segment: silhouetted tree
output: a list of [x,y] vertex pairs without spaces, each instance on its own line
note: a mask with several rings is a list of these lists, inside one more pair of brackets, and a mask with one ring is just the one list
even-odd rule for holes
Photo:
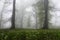
[[11,29],[14,29],[15,27],[15,1],[17,0],[13,0],[13,8],[12,17],[11,21],[12,25],[11,24]]
[[44,0],[44,4],[45,10],[45,18],[43,26],[43,29],[48,29],[48,0]]
[[[5,6],[6,0],[5,1],[3,5],[3,6],[0,17],[0,27],[2,27],[2,17]],[[0,0],[0,1],[1,1],[2,0]]]

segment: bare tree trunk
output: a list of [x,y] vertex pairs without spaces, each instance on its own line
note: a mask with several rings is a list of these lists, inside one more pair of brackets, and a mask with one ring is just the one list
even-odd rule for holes
[[31,16],[29,14],[28,21],[28,27],[30,27],[30,18]]
[[43,29],[48,29],[48,0],[44,0],[44,4],[45,10],[45,18],[43,26]]
[[22,29],[23,28],[23,24],[24,14],[24,6],[21,10],[21,17],[20,22],[21,20],[20,28]]
[[5,6],[6,0],[5,1],[3,5],[2,12],[1,10],[0,22],[0,27],[2,27],[2,17]]
[[38,23],[37,20],[38,22],[37,17],[37,12],[36,14],[36,30],[38,27]]
[[23,19],[24,15],[22,11],[21,20],[21,24],[20,28],[23,28]]
[[15,1],[17,0],[13,0],[13,10],[12,14],[11,25],[12,23],[11,28],[12,29],[16,28],[15,27]]

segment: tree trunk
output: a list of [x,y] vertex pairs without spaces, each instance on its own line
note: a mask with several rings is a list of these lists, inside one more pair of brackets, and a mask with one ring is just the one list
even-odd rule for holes
[[23,26],[23,16],[24,16],[22,11],[21,18],[21,22],[20,26],[21,25],[20,27],[22,30]]
[[38,29],[38,23],[37,16],[37,12],[36,14],[36,29]]
[[0,18],[0,27],[2,28],[3,27],[2,24],[3,26],[2,21],[3,16],[2,18],[5,6],[6,0],[5,1],[3,5],[3,7],[1,11]]
[[44,0],[44,4],[45,10],[45,18],[43,26],[43,29],[48,29],[48,0]]
[[11,28],[12,29],[16,28],[15,27],[15,1],[17,0],[13,0],[13,10],[12,14],[11,25],[12,23]]
[[28,27],[30,27],[30,18],[31,16],[29,14],[28,21]]

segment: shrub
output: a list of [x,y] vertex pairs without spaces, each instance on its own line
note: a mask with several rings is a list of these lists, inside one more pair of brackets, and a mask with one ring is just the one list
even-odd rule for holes
[[3,31],[0,31],[0,40],[60,40],[60,31],[56,30],[10,30],[6,31],[7,30]]

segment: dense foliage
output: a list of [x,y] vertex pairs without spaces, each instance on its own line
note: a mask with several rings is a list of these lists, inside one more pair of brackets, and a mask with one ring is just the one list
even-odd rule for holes
[[29,31],[25,30],[4,30],[6,31],[1,30],[0,33],[0,40],[60,40],[60,31],[58,30],[27,30]]

